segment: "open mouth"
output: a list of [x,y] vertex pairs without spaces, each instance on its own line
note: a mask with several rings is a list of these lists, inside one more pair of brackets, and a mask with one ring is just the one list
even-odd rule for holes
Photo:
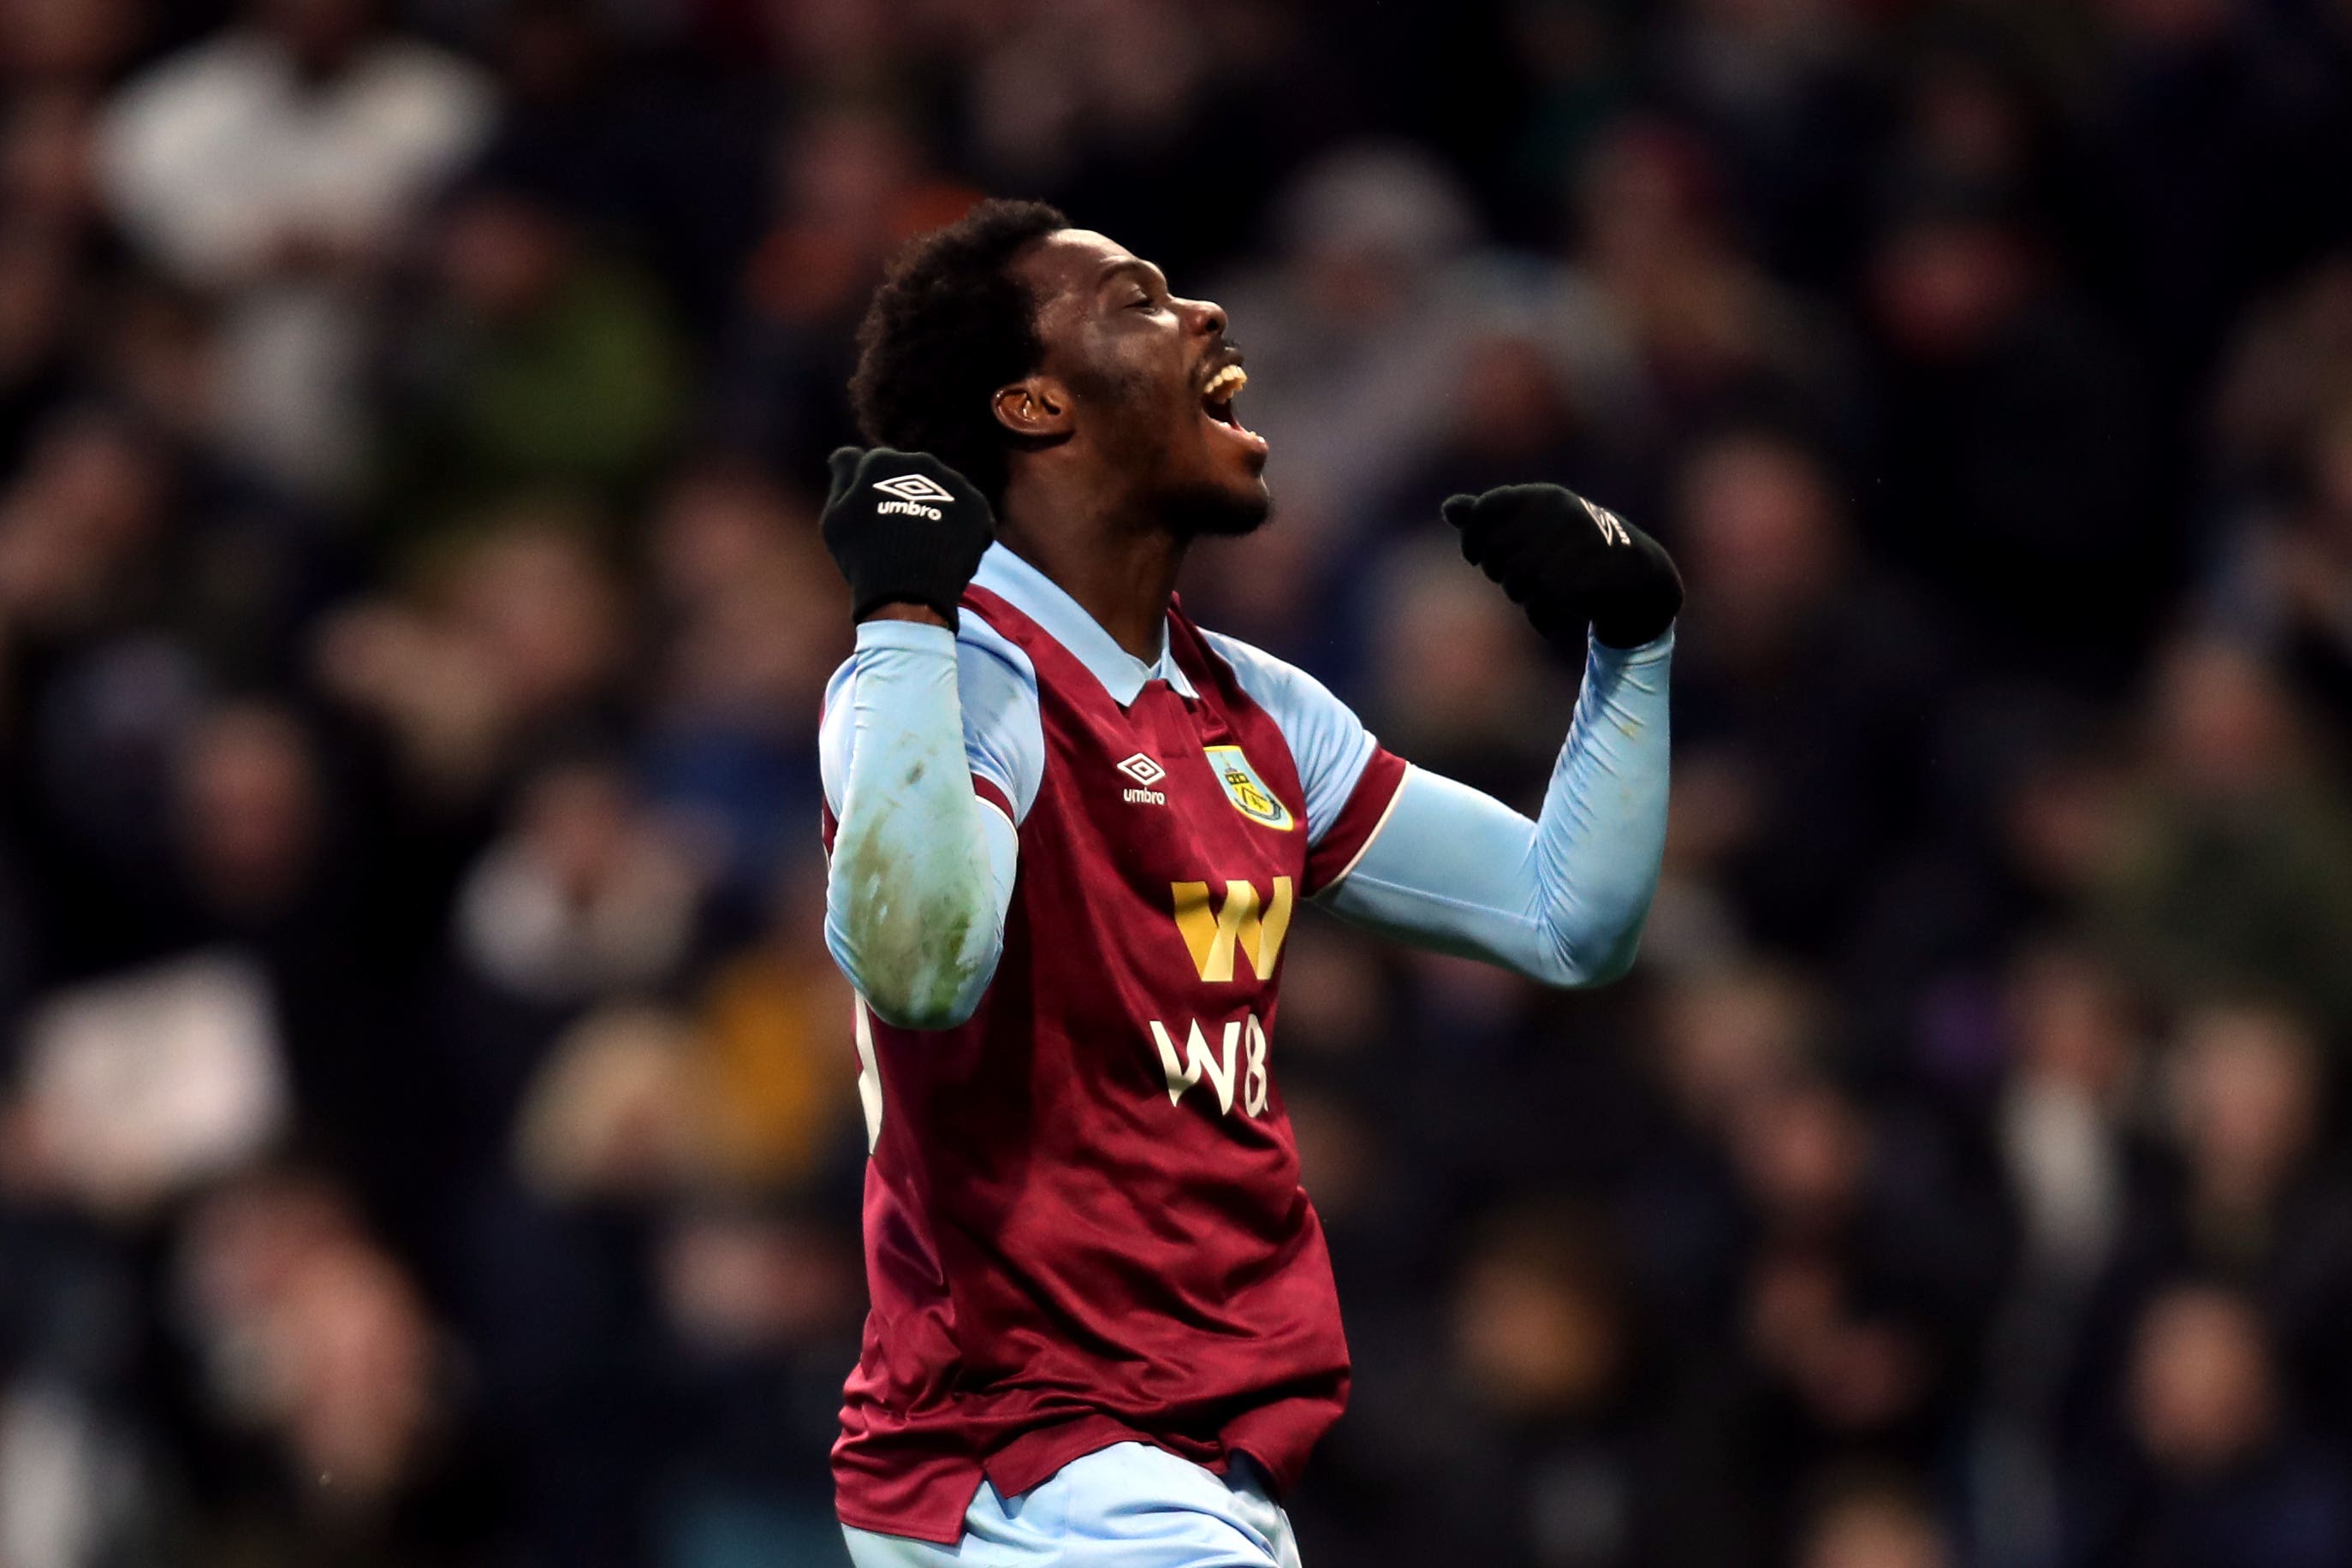
[[1233,399],[1247,385],[1247,374],[1239,364],[1229,364],[1214,374],[1203,386],[1202,399],[1204,411],[1212,420],[1242,428],[1233,411]]
[[1238,434],[1257,452],[1262,454],[1266,447],[1264,439],[1241,423],[1234,409],[1235,396],[1247,385],[1248,376],[1238,363],[1227,365],[1213,374],[1203,386],[1201,396],[1203,413],[1210,422]]

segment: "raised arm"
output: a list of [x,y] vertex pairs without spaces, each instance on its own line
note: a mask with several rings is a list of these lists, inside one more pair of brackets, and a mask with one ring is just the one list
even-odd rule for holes
[[1570,734],[1553,770],[1539,816],[1535,821],[1475,789],[1423,770],[1408,772],[1380,829],[1320,900],[1342,917],[1413,944],[1492,962],[1548,984],[1570,987],[1606,984],[1631,967],[1657,879],[1665,831],[1669,755],[1667,682],[1673,642],[1672,632],[1629,651],[1593,643]]
[[877,1016],[908,1028],[949,1028],[971,1016],[994,972],[1017,859],[1013,802],[1018,794],[1017,689],[1012,671],[994,668],[986,655],[961,657],[955,605],[992,536],[987,503],[951,470],[921,455],[845,450],[835,455],[824,537],[850,584],[859,624],[856,653],[829,689],[822,748],[828,807],[835,816],[827,887],[825,936],[835,959]]
[[1378,829],[1320,896],[1335,913],[1421,946],[1488,960],[1552,984],[1590,986],[1617,978],[1631,966],[1657,880],[1666,826],[1670,752],[1667,686],[1682,584],[1664,549],[1619,517],[1556,485],[1520,485],[1447,500],[1444,514],[1461,533],[1465,555],[1504,588],[1554,642],[1587,644],[1584,687],[1537,821],[1460,784],[1418,770],[1406,773]]

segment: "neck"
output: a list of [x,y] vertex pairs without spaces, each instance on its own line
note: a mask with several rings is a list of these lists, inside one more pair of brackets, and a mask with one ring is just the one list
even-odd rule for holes
[[1159,658],[1165,641],[1164,617],[1186,550],[1187,542],[1125,510],[1049,493],[1016,476],[1006,490],[999,540],[1063,589],[1128,652],[1147,662]]

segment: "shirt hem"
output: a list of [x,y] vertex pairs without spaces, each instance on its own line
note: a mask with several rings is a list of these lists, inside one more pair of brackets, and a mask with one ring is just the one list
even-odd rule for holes
[[890,1539],[917,1541],[950,1548],[959,1546],[964,1536],[961,1514],[957,1528],[950,1534],[930,1533],[920,1529],[909,1530],[902,1524],[887,1525],[877,1520],[854,1516],[852,1511],[836,1505],[835,1514],[838,1521],[845,1526]]

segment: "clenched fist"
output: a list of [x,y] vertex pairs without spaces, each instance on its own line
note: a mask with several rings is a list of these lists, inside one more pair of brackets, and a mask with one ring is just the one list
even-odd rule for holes
[[865,450],[845,447],[831,454],[831,489],[820,524],[824,542],[852,589],[854,616],[861,620],[890,603],[921,604],[935,611],[952,627],[957,624],[957,604],[993,537],[993,517],[984,498],[954,469],[928,455],[879,447]]
[[1463,553],[1525,610],[1538,631],[1557,644],[1580,646],[1587,624],[1600,643],[1622,649],[1655,640],[1670,627],[1683,603],[1683,584],[1670,557],[1654,540],[1614,513],[1554,484],[1519,484],[1494,489],[1475,497],[1457,494],[1442,504],[1443,516],[1460,532]]

